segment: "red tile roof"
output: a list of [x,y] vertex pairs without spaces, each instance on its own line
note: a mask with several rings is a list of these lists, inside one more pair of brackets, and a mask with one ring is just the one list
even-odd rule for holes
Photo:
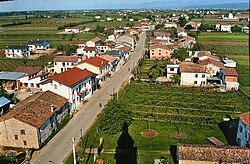
[[196,52],[195,52],[194,56],[197,57],[201,57],[206,56],[210,58],[212,58],[219,61],[220,60],[219,57],[218,57],[214,55],[212,55],[210,51],[198,51]]
[[181,144],[177,144],[177,148],[178,156],[179,160],[184,160],[203,161],[207,161],[217,163],[222,160],[222,163],[250,163],[250,151],[248,148],[244,148],[233,146],[217,146],[219,147],[208,145],[201,145]]
[[58,62],[76,62],[78,58],[78,56],[56,56],[53,61]]
[[32,75],[39,72],[39,71],[42,69],[38,67],[24,66],[20,66],[18,67],[13,71],[16,72],[21,72],[25,73],[29,76],[30,75]]
[[108,55],[101,55],[100,57],[111,62],[118,60],[118,59],[112,56]]
[[206,73],[206,72],[205,68],[201,65],[192,63],[181,63],[180,66],[180,72],[193,73]]
[[150,50],[157,49],[161,49],[170,50],[171,49],[170,46],[163,45],[159,44],[154,45],[150,46]]
[[185,32],[185,29],[180,27],[177,27],[177,33]]
[[85,46],[84,51],[95,51],[96,47],[86,47]]
[[249,129],[250,127],[250,112],[245,112],[247,113],[240,114],[239,117],[244,124],[248,126]]
[[154,37],[161,36],[169,37],[170,35],[170,33],[162,32],[154,32]]
[[84,63],[88,63],[95,66],[100,68],[106,65],[106,63],[107,65],[109,61],[99,57],[95,56],[96,57],[93,57],[86,59],[79,63],[79,64]]
[[224,68],[224,64],[222,62],[215,60],[211,58],[209,58],[199,61],[199,64],[204,65],[209,65],[209,64],[222,68]]
[[100,39],[102,38],[96,37],[90,40],[94,42],[95,42],[95,43],[102,40]]
[[0,116],[0,121],[12,119],[13,118],[37,128],[41,127],[53,114],[51,110],[51,106],[52,104],[56,112],[58,110],[67,102],[67,99],[54,93],[50,91],[45,91],[47,92],[41,92],[37,94],[35,94],[27,98],[16,105],[13,110],[6,114],[1,117]]
[[224,72],[226,76],[238,76],[238,74],[234,68],[223,68]]
[[66,71],[62,73],[53,75],[54,76],[49,77],[49,79],[56,81],[59,83],[60,83],[66,86],[70,87],[86,78],[92,75],[96,75],[94,73],[85,69],[84,70],[78,69],[80,68],[73,67],[73,68]]
[[193,27],[193,28],[197,27],[197,23],[192,21],[189,22],[185,24],[187,25],[184,26],[188,26],[189,25]]

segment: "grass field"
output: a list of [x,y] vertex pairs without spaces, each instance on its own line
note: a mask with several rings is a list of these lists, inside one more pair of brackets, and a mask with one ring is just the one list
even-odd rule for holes
[[244,33],[223,33],[219,32],[205,33],[205,32],[198,36],[198,42],[202,44],[204,46],[204,50],[206,50],[211,51],[219,56],[222,56],[227,57],[236,61],[237,65],[236,69],[239,75],[240,90],[246,95],[250,98],[250,90],[249,83],[250,85],[249,72],[250,72],[249,65],[249,35]]
[[[164,157],[169,163],[173,163],[170,153],[170,146],[178,143],[201,144],[209,144],[205,137],[215,136],[226,144],[226,140],[218,125],[227,114],[234,118],[239,114],[248,110],[248,101],[240,97],[239,92],[235,91],[231,92],[223,93],[214,92],[212,89],[204,88],[174,87],[169,87],[158,85],[152,86],[142,82],[132,82],[131,84],[126,86],[119,94],[120,95],[119,102],[127,104],[121,107],[131,112],[133,120],[128,129],[128,137],[132,144],[137,149],[136,157],[137,163],[139,159],[141,163],[148,164],[153,163],[154,159]],[[102,130],[97,133],[96,129],[99,119],[96,122],[84,137],[82,143],[85,148],[97,148],[99,145],[99,138],[104,138],[104,152],[97,158],[104,159],[104,163],[115,163],[115,151],[120,142],[121,133],[110,135],[104,134]],[[141,131],[150,128],[157,131],[157,136],[153,138],[145,138],[141,136]],[[88,153],[82,154],[80,145],[78,145],[78,151],[79,163],[86,163],[86,160],[82,158],[88,156]],[[172,135],[178,131],[184,132],[188,137],[185,139],[175,139]],[[108,104],[102,113],[110,109]],[[113,103],[118,100],[113,99],[108,103]],[[91,164],[92,157],[88,160]],[[72,163],[69,158],[68,163]]]

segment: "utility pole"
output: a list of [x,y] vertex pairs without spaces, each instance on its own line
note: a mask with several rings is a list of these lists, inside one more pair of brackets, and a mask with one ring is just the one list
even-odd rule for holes
[[75,139],[76,138],[72,137],[72,141],[73,153],[73,161],[74,159],[73,163],[76,164],[76,159],[75,146]]

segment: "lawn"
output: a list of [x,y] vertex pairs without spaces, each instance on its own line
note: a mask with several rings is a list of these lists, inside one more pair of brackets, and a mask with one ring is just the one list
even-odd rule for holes
[[[239,113],[246,112],[248,109],[248,101],[240,96],[239,92],[235,91],[224,93],[218,93],[209,88],[174,87],[169,87],[158,85],[153,86],[143,82],[133,82],[120,91],[119,95],[120,95],[118,103],[127,104],[121,107],[122,108],[131,112],[132,122],[128,129],[128,133],[123,132],[125,134],[127,134],[127,144],[137,152],[134,155],[137,163],[140,159],[140,163],[153,163],[154,159],[165,158],[169,163],[173,163],[170,153],[170,147],[178,143],[201,144],[210,144],[205,138],[207,137],[214,136],[220,140],[227,144],[226,140],[218,125],[227,114],[236,119]],[[84,137],[82,142],[83,148],[99,148],[99,139],[104,137],[104,151],[97,159],[104,159],[104,163],[114,163],[117,159],[115,151],[121,143],[122,138],[122,132],[119,133],[112,135],[105,134],[102,130],[97,131],[98,128],[99,116],[96,122]],[[157,136],[153,138],[145,138],[140,135],[142,131],[149,128],[154,130],[157,132]],[[88,153],[82,154],[81,144],[79,144],[77,149],[79,161],[79,163],[87,163],[83,158],[88,156]],[[187,138],[177,139],[172,136],[175,132],[181,132],[187,135]],[[109,111],[109,105],[106,105],[106,107],[102,113]],[[113,103],[118,100],[112,99],[109,104]],[[89,163],[94,159],[90,157]],[[70,159],[69,158],[68,163],[72,163]]]

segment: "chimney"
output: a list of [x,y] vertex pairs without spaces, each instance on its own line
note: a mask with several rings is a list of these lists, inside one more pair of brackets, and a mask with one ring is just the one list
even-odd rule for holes
[[51,111],[53,114],[55,110],[54,105],[51,105]]

